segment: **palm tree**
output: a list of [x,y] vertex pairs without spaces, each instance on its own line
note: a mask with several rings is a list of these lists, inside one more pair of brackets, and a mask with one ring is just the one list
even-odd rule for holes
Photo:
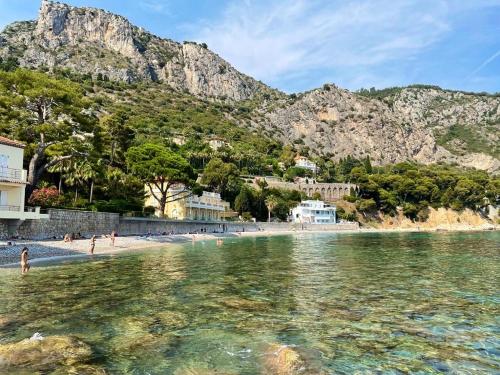
[[74,186],[75,188],[75,194],[74,203],[76,204],[78,197],[78,185],[80,184],[81,180],[80,172],[79,168],[78,163],[73,162],[69,167],[65,176],[65,183],[70,186]]
[[80,163],[79,168],[80,177],[82,182],[86,182],[91,181],[90,191],[89,202],[92,203],[93,194],[94,182],[95,178],[97,174],[95,170],[91,164],[87,161],[83,161],[85,162]]
[[58,189],[60,195],[62,191],[62,181],[65,173],[67,173],[71,167],[71,163],[70,160],[64,160],[60,162],[49,168],[48,171],[51,173],[59,173],[59,180]]
[[87,160],[72,163],[67,172],[65,179],[66,184],[75,187],[75,196],[74,201],[76,204],[78,197],[78,190],[79,186],[91,180],[90,195],[90,202],[92,202],[93,194],[94,180],[97,174],[92,166]]
[[272,195],[270,195],[270,196],[266,198],[265,203],[268,210],[268,222],[272,221],[271,220],[271,214],[278,204],[278,201],[276,197]]

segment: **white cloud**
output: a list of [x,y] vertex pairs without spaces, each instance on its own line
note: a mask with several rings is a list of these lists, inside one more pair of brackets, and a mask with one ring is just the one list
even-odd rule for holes
[[[435,44],[451,31],[450,14],[462,6],[456,0],[343,0],[293,0],[259,1],[241,0],[232,2],[219,19],[192,26],[192,39],[207,42],[209,47],[242,71],[266,82],[273,83],[288,77],[299,77],[321,71],[327,71],[335,78],[334,72],[351,68],[365,67],[367,76],[371,76],[370,69],[379,65],[414,59],[427,48]],[[353,76],[345,81],[356,81]]]
[[152,11],[156,13],[162,14],[167,16],[171,16],[172,14],[167,0],[140,0],[139,3],[140,7],[147,11]]

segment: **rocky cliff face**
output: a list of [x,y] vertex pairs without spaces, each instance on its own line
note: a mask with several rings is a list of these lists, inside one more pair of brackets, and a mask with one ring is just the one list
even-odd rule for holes
[[64,4],[43,0],[37,21],[16,23],[7,27],[0,36],[0,57],[16,56],[22,66],[51,69],[55,67],[61,67],[73,69],[81,73],[129,82],[141,80],[162,81],[177,89],[205,97],[219,97],[240,100],[251,98],[257,90],[267,89],[264,85],[234,69],[231,65],[203,46],[195,43],[180,44],[173,41],[157,37],[140,28],[134,26],[124,18],[99,9],[87,8],[77,8]]
[[500,126],[500,97],[468,94],[421,87],[399,89],[384,98],[378,98],[352,93],[332,85],[326,85],[321,89],[317,89],[302,95],[295,99],[281,102],[277,109],[263,111],[264,120],[257,121],[257,126],[264,126],[270,133],[279,135],[285,142],[308,146],[313,153],[327,155],[337,160],[348,155],[362,158],[369,155],[376,164],[384,164],[410,160],[426,164],[440,162],[455,162],[461,165],[479,168],[494,172],[500,170],[500,163],[498,159]]
[[22,66],[44,69],[66,68],[106,79],[127,81],[155,81],[167,84],[175,89],[208,99],[226,99],[230,102],[252,100],[252,112],[244,119],[235,117],[241,126],[251,126],[285,142],[294,144],[299,148],[308,147],[312,155],[327,155],[335,160],[350,155],[360,158],[369,156],[377,165],[410,160],[422,163],[451,162],[495,172],[500,171],[500,97],[448,91],[430,87],[414,87],[390,90],[382,95],[378,93],[353,93],[331,85],[296,96],[287,96],[237,71],[228,63],[202,45],[191,43],[180,44],[171,40],[160,38],[132,25],[124,18],[99,9],[73,7],[63,4],[42,0],[38,21],[13,23],[0,34],[0,58],[15,57]]

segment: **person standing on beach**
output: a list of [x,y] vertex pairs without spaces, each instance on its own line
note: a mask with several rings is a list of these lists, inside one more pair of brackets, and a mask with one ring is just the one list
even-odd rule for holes
[[115,230],[113,230],[110,235],[111,243],[113,247],[115,246],[115,242],[116,234]]
[[28,272],[30,268],[30,266],[28,262],[28,248],[26,247],[24,247],[21,252],[21,268],[22,274],[24,274]]
[[92,256],[94,253],[94,252],[96,241],[96,237],[94,234],[91,238],[90,243],[90,247],[89,252]]

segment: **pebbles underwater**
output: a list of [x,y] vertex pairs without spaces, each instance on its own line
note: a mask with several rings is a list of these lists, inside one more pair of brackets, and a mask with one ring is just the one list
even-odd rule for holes
[[251,374],[304,375],[340,373],[462,373],[489,374],[499,372],[500,332],[498,328],[500,257],[498,250],[499,232],[460,234],[383,234],[335,235],[335,241],[329,241],[329,235],[278,236],[240,239],[221,248],[213,242],[189,244],[175,250],[141,251],[93,261],[82,261],[48,265],[23,277],[17,273],[0,273],[0,372],[12,374],[40,373],[47,374],[105,374],[246,375]]

